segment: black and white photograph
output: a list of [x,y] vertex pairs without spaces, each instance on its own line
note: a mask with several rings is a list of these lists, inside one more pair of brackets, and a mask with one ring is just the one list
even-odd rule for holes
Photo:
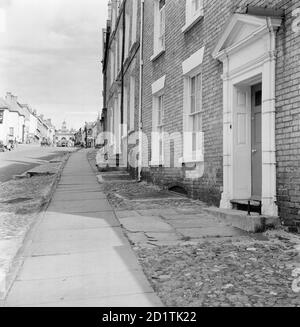
[[9,308],[98,308],[98,326],[137,326],[179,323],[185,325],[200,323],[200,308],[259,308],[300,307],[300,0],[0,0],[0,312]]

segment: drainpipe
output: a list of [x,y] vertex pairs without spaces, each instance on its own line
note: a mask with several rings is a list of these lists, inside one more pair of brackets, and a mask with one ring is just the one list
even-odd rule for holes
[[[123,148],[122,145],[123,130],[124,118],[124,70],[125,50],[125,33],[126,23],[125,21],[126,17],[125,13],[126,9],[126,0],[123,2],[122,17],[123,15],[122,26],[122,45],[121,66],[121,94],[120,115],[120,126],[121,124],[119,131],[120,131],[119,142],[120,142],[119,147],[122,147],[117,150],[120,150],[122,155]],[[119,151],[118,158],[118,165],[120,165],[120,153]],[[122,158],[123,162],[124,158]]]
[[143,146],[142,141],[143,141],[142,137],[143,129],[142,108],[142,102],[143,80],[143,52],[144,30],[144,0],[141,0],[140,19],[141,19],[140,26],[140,60],[139,81],[139,152],[138,173],[138,181],[141,182],[142,162],[143,162],[142,157],[142,148]]

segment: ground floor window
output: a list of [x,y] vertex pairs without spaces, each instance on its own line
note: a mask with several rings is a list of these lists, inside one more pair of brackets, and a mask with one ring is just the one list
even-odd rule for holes
[[165,82],[165,76],[164,76],[152,84],[152,96],[153,94],[152,103],[153,108],[152,115],[152,130],[151,141],[152,145],[151,146],[151,161],[150,165],[156,166],[164,164],[164,125],[165,121],[164,117],[165,105],[165,96],[164,92]]
[[3,124],[3,120],[4,112],[3,110],[0,110],[0,124]]
[[164,148],[163,143],[163,129],[164,111],[164,95],[160,95],[157,99],[157,129],[159,141],[159,162],[162,163],[163,163]]
[[190,111],[189,116],[190,114],[190,123],[192,135],[192,147],[193,157],[197,156],[197,152],[201,151],[201,143],[202,121],[202,74],[200,73],[190,78]]
[[203,47],[193,54],[182,63],[184,91],[183,96],[183,133],[183,154],[182,163],[203,162],[204,152],[203,118],[203,90],[202,65],[205,48]]

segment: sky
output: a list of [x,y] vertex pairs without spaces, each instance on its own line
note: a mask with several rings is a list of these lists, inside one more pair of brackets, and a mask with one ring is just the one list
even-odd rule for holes
[[95,121],[102,108],[102,81],[101,70],[102,48],[102,34],[101,30],[105,27],[107,14],[107,0],[0,0],[0,97],[4,97],[7,91],[17,96],[20,103],[28,104],[39,113],[52,120],[57,129],[61,126],[62,122],[66,120],[68,128],[79,128],[87,121]]

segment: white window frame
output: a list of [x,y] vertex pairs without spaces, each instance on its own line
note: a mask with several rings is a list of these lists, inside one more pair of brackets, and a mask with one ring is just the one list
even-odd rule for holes
[[129,106],[130,104],[129,113],[129,128],[130,132],[133,132],[135,129],[135,89],[136,83],[134,74],[133,73],[130,77],[130,93]]
[[114,99],[113,108],[114,108],[113,115],[114,126],[113,130],[114,136],[114,153],[120,153],[121,137],[121,129],[120,110],[121,96],[121,92],[119,92],[115,95]]
[[[203,47],[198,51],[191,56],[182,64],[184,81],[184,100],[183,121],[184,141],[183,158],[180,159],[181,163],[204,162],[204,148],[203,125],[203,89],[202,66],[205,48]],[[191,100],[191,87],[192,79],[200,74],[201,82],[201,92],[199,108],[195,112],[191,112],[192,105]],[[197,145],[196,150],[193,149],[195,133],[194,129],[193,124],[196,118],[194,117],[201,116],[201,127],[197,136]]]
[[117,10],[117,15],[119,15],[122,2],[121,0],[116,0]]
[[[204,0],[186,0],[186,21],[184,27],[182,28],[182,32],[184,33],[188,31],[199,21],[204,17]],[[198,3],[198,9],[194,8],[196,3]]]
[[[202,71],[198,71],[191,76],[188,81],[189,85],[189,120],[190,120],[189,124],[191,129],[192,135],[192,155],[195,160],[198,156],[196,152],[201,151],[202,147],[201,143],[200,134],[197,136],[197,132],[203,132],[203,123],[202,125],[203,117],[203,110],[202,99],[203,95],[202,78]],[[193,81],[195,82],[194,91],[192,87]],[[195,125],[199,125],[199,118],[201,122],[199,126],[195,128]],[[198,99],[198,95],[199,97],[201,99]],[[200,97],[199,94],[197,94],[200,93]],[[192,100],[193,97],[193,102]]]
[[165,50],[165,21],[166,23],[165,11],[166,5],[164,5],[161,9],[159,8],[160,2],[160,0],[154,0],[154,44],[153,42],[154,47],[153,51],[154,53],[152,57],[149,59],[152,61],[159,57]]
[[131,17],[129,13],[126,13],[125,16],[126,17],[125,19],[126,23],[125,28],[125,55],[124,62],[127,58],[129,53],[130,39],[130,31]]
[[0,109],[0,124],[3,124],[4,122],[4,114],[5,110],[4,109]]
[[132,0],[132,11],[131,28],[131,35],[130,48],[131,48],[133,44],[137,41],[137,26],[138,8],[138,4],[137,0]]
[[114,83],[115,77],[115,70],[114,72],[115,66],[115,62],[114,64],[115,56],[114,54],[113,43],[111,48],[110,55],[110,69],[111,85]]
[[122,43],[123,39],[123,29],[121,28],[119,28],[118,35],[118,70],[117,74],[121,71],[122,63],[122,51],[123,41]]
[[[152,133],[151,142],[152,140],[151,149],[151,157],[150,166],[157,166],[164,165],[164,155],[165,151],[164,146],[164,120],[165,98],[164,90],[165,88],[165,82],[166,76],[164,76],[152,84],[152,126]],[[159,117],[159,110],[162,109],[161,116]],[[161,108],[161,104],[163,107]]]
[[127,137],[128,133],[128,89],[127,85],[124,85],[123,92],[123,135],[121,136],[126,137]]
[[14,127],[9,127],[9,136],[12,137],[15,135],[15,131]]
[[112,27],[112,31],[114,31],[116,25],[117,15],[116,8],[113,2],[112,4],[112,10],[111,8],[112,12],[112,22],[111,20]]
[[118,75],[118,43],[116,39],[114,42],[114,80],[116,80]]

